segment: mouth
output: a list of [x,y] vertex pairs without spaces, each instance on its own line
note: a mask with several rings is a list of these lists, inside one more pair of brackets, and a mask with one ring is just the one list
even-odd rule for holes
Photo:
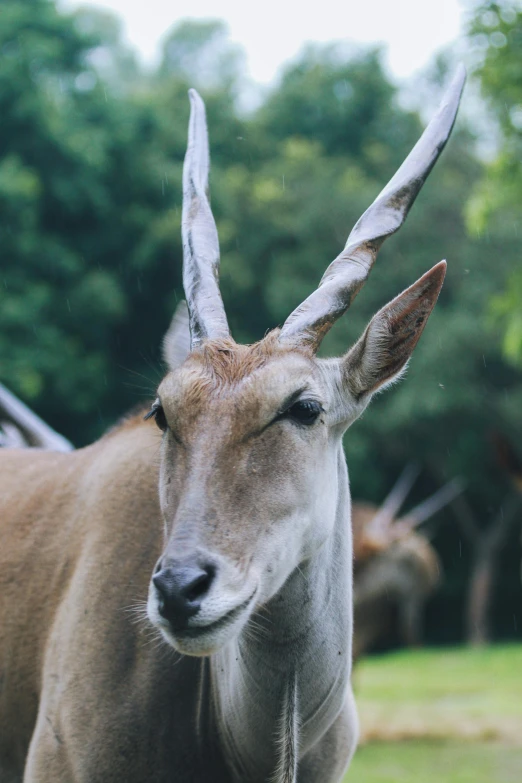
[[243,602],[216,621],[209,624],[198,626],[191,626],[180,629],[173,628],[172,630],[177,639],[198,639],[204,636],[211,635],[223,630],[234,623],[239,616],[247,609],[256,593],[256,589],[244,602]]
[[256,587],[247,599],[213,622],[197,625],[193,624],[196,617],[192,618],[192,625],[176,626],[159,615],[155,607],[152,611],[152,616],[148,614],[153,623],[157,626],[166,642],[181,654],[200,657],[210,655],[216,652],[231,640],[240,630],[243,625],[243,619],[247,617],[250,608],[255,600],[257,593]]

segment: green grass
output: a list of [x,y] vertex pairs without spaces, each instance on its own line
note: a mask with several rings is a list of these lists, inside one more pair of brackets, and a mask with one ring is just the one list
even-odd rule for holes
[[363,660],[355,670],[354,682],[362,729],[362,742],[346,778],[346,783],[470,783],[507,783],[522,781],[522,645],[474,649],[459,649],[404,652]]
[[358,750],[346,777],[344,783],[520,783],[522,776],[522,747],[516,747],[494,743],[472,743],[444,740],[411,740],[393,743],[381,742],[364,746]]
[[354,681],[364,739],[399,739],[417,737],[497,740],[515,744],[522,743],[522,647],[513,645],[476,649],[459,649],[406,652],[367,659],[355,670]]

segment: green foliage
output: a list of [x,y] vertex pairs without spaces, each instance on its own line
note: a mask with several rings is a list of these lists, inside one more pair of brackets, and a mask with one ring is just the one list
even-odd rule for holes
[[469,29],[470,41],[483,52],[477,71],[484,94],[495,110],[504,132],[514,143],[522,141],[521,95],[522,73],[522,62],[519,55],[522,48],[522,6],[518,0],[504,0],[497,2],[487,0],[476,5]]
[[311,44],[304,51],[299,60],[285,71],[278,89],[270,95],[259,113],[258,121],[269,139],[283,140],[289,137],[296,136],[319,142],[327,155],[349,158],[381,177],[386,176],[398,165],[419,130],[418,118],[398,108],[395,102],[395,89],[384,76],[380,49],[373,49],[356,52],[339,45],[320,46]]
[[159,70],[160,77],[185,81],[198,88],[215,90],[232,89],[237,85],[244,59],[242,50],[231,45],[228,39],[228,31],[225,23],[219,20],[197,21],[186,20],[177,25],[167,37],[163,45],[163,55]]
[[518,269],[509,275],[505,292],[493,298],[491,304],[492,315],[494,320],[504,325],[504,332],[503,343],[505,356],[514,363],[518,362],[522,356],[522,275]]
[[[516,235],[519,229],[522,194],[522,57],[522,6],[518,0],[506,0],[502,2],[484,2],[477,5],[470,24],[469,35],[471,45],[480,52],[479,63],[476,71],[483,94],[498,124],[500,139],[499,153],[488,167],[483,178],[477,185],[467,206],[468,224],[471,232],[484,233],[485,229],[503,236]],[[492,309],[494,320],[502,329],[504,336],[504,353],[508,360],[516,364],[522,363],[522,334],[521,309],[522,273],[519,269],[506,276],[504,295],[495,297]],[[511,258],[512,266],[519,267],[520,251]]]
[[147,267],[148,284],[153,285],[169,266],[170,239],[163,230],[162,217],[170,206],[161,187],[171,168],[150,144],[149,109],[140,95],[126,97],[102,78],[91,62],[106,45],[117,46],[115,27],[91,19],[86,33],[86,15],[61,16],[50,2],[3,2],[0,44],[5,55],[0,62],[0,151],[0,231],[4,301],[0,310],[0,341],[1,375],[11,388],[60,429],[70,431],[74,420],[74,440],[79,443],[91,437],[102,407],[110,421],[121,412],[121,403],[113,391],[121,377],[122,345],[133,344],[137,354],[144,349],[139,337],[150,342],[149,324],[156,333],[168,322],[169,304],[154,308],[150,322],[141,323],[136,340],[135,303],[140,296],[141,275]]

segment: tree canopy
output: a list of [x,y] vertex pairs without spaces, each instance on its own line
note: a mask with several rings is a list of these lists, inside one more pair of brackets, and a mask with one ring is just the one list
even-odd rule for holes
[[[520,54],[522,50],[522,6],[518,0],[505,0],[501,2],[488,1],[477,4],[470,22],[469,33],[470,42],[478,55],[476,74],[480,81],[481,90],[498,129],[498,151],[477,184],[468,207],[468,220],[471,231],[517,237],[519,233],[522,198],[522,60]],[[491,300],[491,316],[503,329],[503,347],[506,358],[522,366],[522,274],[520,262],[511,264],[512,269],[506,277],[504,290]]]

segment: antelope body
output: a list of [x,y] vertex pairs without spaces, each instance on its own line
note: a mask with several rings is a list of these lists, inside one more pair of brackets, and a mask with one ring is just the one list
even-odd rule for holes
[[[401,374],[437,299],[446,268],[443,261],[375,315],[359,342],[341,359],[319,360],[314,356],[323,336],[362,286],[384,238],[398,229],[451,131],[464,79],[459,72],[440,110],[405,163],[352,231],[345,249],[328,269],[319,288],[276,330],[254,346],[239,346],[231,339],[217,283],[219,255],[217,234],[207,197],[208,151],[204,106],[194,90],[184,179],[184,280],[192,337],[190,356],[163,379],[147,420],[132,417],[90,447],[67,454],[1,449],[0,652],[0,777],[3,783],[122,783],[340,782],[357,743],[357,719],[350,683],[352,620],[352,551],[347,470],[341,436],[367,405],[373,393]],[[147,616],[135,622],[128,605],[147,600]]]

